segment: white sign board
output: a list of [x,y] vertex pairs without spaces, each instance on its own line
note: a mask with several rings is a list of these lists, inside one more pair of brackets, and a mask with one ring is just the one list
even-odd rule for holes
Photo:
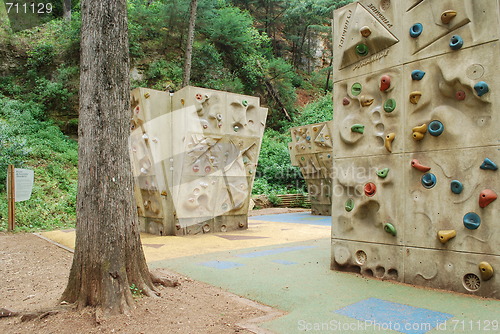
[[15,202],[19,202],[29,200],[31,196],[34,180],[34,171],[32,170],[15,168]]

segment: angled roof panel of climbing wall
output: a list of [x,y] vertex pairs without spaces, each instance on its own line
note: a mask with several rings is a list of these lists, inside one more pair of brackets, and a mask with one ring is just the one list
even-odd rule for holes
[[374,71],[384,68],[394,66],[401,62],[402,46],[400,42],[401,17],[396,14],[400,2],[384,0],[375,2],[369,1],[355,2],[334,12],[334,67],[335,81],[369,71]]

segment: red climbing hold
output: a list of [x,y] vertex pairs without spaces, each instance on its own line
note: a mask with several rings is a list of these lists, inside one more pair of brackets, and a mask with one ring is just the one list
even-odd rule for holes
[[497,199],[497,195],[493,190],[489,189],[485,189],[480,193],[479,200],[479,205],[481,208],[485,208],[487,206],[492,202]]
[[422,172],[426,172],[430,170],[431,168],[432,167],[425,166],[421,164],[420,163],[417,159],[413,159],[411,162],[411,166],[416,169]]

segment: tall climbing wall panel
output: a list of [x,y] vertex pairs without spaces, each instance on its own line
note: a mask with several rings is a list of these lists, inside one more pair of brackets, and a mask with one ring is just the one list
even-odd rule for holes
[[292,165],[299,167],[304,178],[307,184],[311,205],[311,213],[314,215],[331,215],[331,203],[332,189],[331,185],[332,171],[332,140],[331,135],[332,121],[306,125],[292,128],[291,129],[292,142],[288,144]]
[[136,185],[135,194],[142,231],[162,235],[176,235],[218,232],[247,228],[247,212],[268,109],[260,107],[259,98],[188,86],[174,93],[139,88],[132,91],[131,96],[132,117],[131,122],[130,151]]
[[364,275],[489,297],[500,298],[500,255],[500,201],[496,200],[500,187],[500,175],[497,167],[500,162],[500,70],[497,63],[500,50],[499,0],[414,0],[410,1],[372,0],[356,2],[335,11],[333,24],[334,66],[334,123],[332,131],[334,164],[332,187],[344,191],[335,192],[332,207],[332,269],[358,272]]

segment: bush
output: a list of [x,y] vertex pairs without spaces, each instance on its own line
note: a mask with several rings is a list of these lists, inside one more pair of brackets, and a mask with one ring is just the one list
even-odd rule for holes
[[[35,182],[31,199],[27,201],[16,203],[16,220],[19,230],[29,231],[33,230],[58,228],[74,226],[76,215],[75,211],[76,203],[77,175],[77,143],[69,139],[61,133],[60,129],[51,122],[43,120],[43,109],[39,104],[32,102],[23,102],[0,97],[0,198],[5,199],[6,195],[4,186],[6,177],[6,166],[11,163],[17,167],[33,169],[35,174]],[[0,200],[0,231],[7,228],[7,204],[5,200]]]

